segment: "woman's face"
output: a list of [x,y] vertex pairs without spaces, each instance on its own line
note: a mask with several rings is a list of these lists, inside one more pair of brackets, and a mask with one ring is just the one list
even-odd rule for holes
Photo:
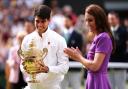
[[96,25],[94,16],[91,15],[87,13],[85,13],[85,24],[88,30],[95,33],[96,31]]

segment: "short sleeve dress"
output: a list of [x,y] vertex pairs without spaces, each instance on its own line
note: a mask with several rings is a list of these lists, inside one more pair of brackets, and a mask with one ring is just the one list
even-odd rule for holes
[[106,55],[102,64],[99,70],[95,72],[94,72],[90,70],[88,70],[86,85],[86,89],[111,89],[108,79],[107,70],[109,60],[112,50],[112,42],[110,36],[109,37],[108,33],[104,32],[102,33],[101,33],[95,37],[93,41],[87,56],[88,61],[89,60],[94,60],[94,57],[95,53],[104,53]]

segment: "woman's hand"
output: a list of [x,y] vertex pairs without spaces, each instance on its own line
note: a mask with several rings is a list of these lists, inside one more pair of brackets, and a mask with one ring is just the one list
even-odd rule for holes
[[73,60],[81,62],[79,61],[81,61],[81,57],[83,57],[81,52],[78,47],[74,48],[73,47],[69,48],[65,48],[64,51],[69,57],[70,58]]

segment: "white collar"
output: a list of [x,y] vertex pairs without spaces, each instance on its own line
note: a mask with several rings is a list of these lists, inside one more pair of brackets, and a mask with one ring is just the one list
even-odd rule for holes
[[70,27],[68,31],[70,34],[74,31],[74,27]]
[[40,37],[37,30],[34,31],[38,34],[38,35],[40,38],[44,38],[48,33],[50,29],[49,30],[49,26],[46,31],[43,33],[42,32],[42,37]]
[[113,31],[117,31],[117,30],[119,27],[119,25],[115,25],[117,26],[111,26],[111,30]]

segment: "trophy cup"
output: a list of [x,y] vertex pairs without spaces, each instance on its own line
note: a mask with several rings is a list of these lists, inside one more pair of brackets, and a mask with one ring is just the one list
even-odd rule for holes
[[22,65],[26,68],[28,68],[28,71],[27,72],[31,75],[32,79],[27,82],[32,83],[37,83],[40,81],[36,80],[36,67],[35,67],[37,64],[37,62],[43,63],[43,60],[46,56],[48,52],[48,49],[47,48],[43,48],[43,50],[37,49],[35,43],[34,44],[34,39],[31,40],[33,41],[31,41],[27,50],[23,50],[19,49],[18,52],[19,57],[21,58],[23,62]]

